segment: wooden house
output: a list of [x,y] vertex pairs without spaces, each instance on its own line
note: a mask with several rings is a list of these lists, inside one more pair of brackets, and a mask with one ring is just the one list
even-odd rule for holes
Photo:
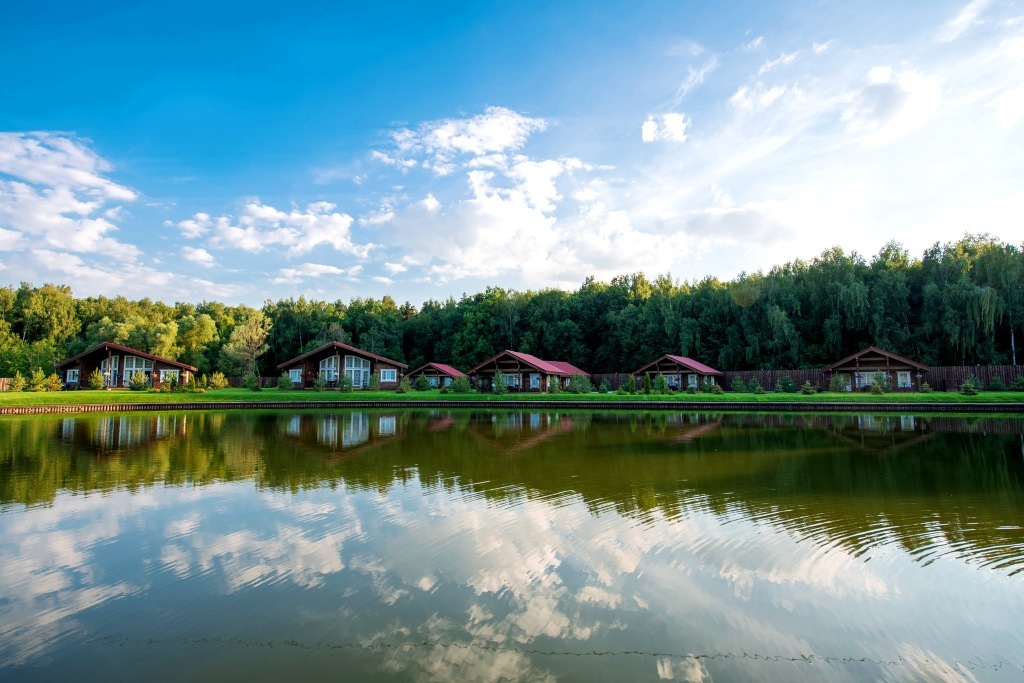
[[929,371],[928,367],[916,362],[870,345],[869,347],[836,362],[824,369],[827,377],[838,376],[842,378],[848,391],[866,389],[871,387],[875,380],[876,374],[880,372],[889,378],[893,391],[919,391],[923,375]]
[[562,387],[567,386],[570,378],[575,375],[590,376],[586,372],[565,361],[555,361],[543,360],[529,354],[506,350],[470,369],[468,374],[477,378],[479,388],[483,391],[491,391],[496,373],[500,371],[509,390],[515,392],[533,392],[546,393],[551,385],[557,382]]
[[644,376],[649,374],[653,380],[659,375],[664,376],[667,384],[672,390],[683,390],[689,387],[699,387],[705,382],[716,384],[722,377],[723,373],[700,362],[687,357],[665,354],[631,373],[636,376],[636,381],[639,386],[643,380]]
[[111,342],[103,342],[72,357],[56,365],[56,371],[65,383],[65,388],[70,390],[88,386],[88,379],[93,372],[98,369],[104,377],[104,385],[108,388],[127,387],[132,376],[137,372],[142,372],[151,386],[155,388],[160,388],[173,377],[179,384],[187,383],[192,373],[196,372],[196,368],[190,365],[151,354]]
[[407,377],[413,382],[421,375],[426,377],[431,387],[449,387],[454,380],[459,377],[468,377],[466,374],[449,365],[439,363],[431,362],[407,373]]
[[337,387],[342,376],[350,377],[354,388],[364,388],[369,386],[371,375],[378,375],[382,389],[396,389],[408,365],[337,341],[332,341],[319,347],[278,365],[278,371],[287,372],[293,384],[300,388],[312,388],[317,376],[322,376],[329,388]]

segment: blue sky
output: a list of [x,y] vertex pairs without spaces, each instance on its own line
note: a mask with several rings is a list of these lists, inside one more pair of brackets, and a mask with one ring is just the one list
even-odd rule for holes
[[495,285],[517,289],[575,288],[590,274],[601,280],[637,270],[686,280],[737,275],[816,255],[834,244],[869,258],[893,238],[918,257],[927,246],[981,231],[1018,245],[1024,238],[1024,4],[994,0],[965,2],[762,2],[719,4],[695,2],[313,3],[4,3],[0,8],[0,59],[8,66],[0,83],[0,282],[69,283],[78,296],[103,294],[177,301],[212,300],[248,304],[300,295],[329,300],[388,295],[417,304]]

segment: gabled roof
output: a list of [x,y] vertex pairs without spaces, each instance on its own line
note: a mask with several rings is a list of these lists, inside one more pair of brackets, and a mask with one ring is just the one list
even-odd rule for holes
[[929,371],[928,367],[924,365],[903,357],[878,348],[874,346],[870,346],[866,348],[842,359],[825,368],[826,371],[831,371],[866,354],[873,352],[901,363],[909,365],[924,371]]
[[546,374],[568,376],[579,374],[584,376],[589,374],[565,361],[548,361],[540,359],[530,354],[508,350],[505,350],[470,369],[469,374],[474,374],[481,368],[504,356],[508,355],[533,368]]
[[724,373],[691,358],[670,354],[665,354],[636,370],[633,374],[639,374],[644,372],[652,366],[665,359],[671,360],[682,367],[691,370],[696,373],[704,375],[721,375]]
[[92,354],[100,350],[110,350],[129,355],[137,356],[177,367],[194,373],[198,369],[193,366],[128,347],[112,342],[103,342],[86,350],[59,363],[55,367],[58,369],[76,362],[82,358]]
[[398,361],[385,357],[336,341],[332,341],[285,362],[278,364],[277,368],[280,369],[305,359],[308,357],[319,354],[333,347],[339,350],[344,350],[354,353],[406,369],[407,365]]
[[409,375],[417,374],[429,368],[437,369],[441,373],[453,377],[466,377],[466,374],[449,365],[440,363],[429,362],[407,373]]

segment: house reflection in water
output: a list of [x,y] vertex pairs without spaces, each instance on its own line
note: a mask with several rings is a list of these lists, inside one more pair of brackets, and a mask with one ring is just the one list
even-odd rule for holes
[[99,455],[135,449],[157,441],[184,438],[188,430],[188,416],[180,413],[161,413],[156,415],[145,416],[129,415],[113,415],[94,420],[84,420],[73,418],[64,418],[60,424],[60,437],[62,442],[74,445],[85,450],[93,450]]
[[350,413],[312,414],[295,414],[289,417],[285,424],[285,434],[289,437],[297,438],[308,443],[315,443],[333,450],[340,449],[347,449],[375,442],[379,439],[386,439],[398,436],[400,421],[396,414],[372,414],[364,412],[352,412]]

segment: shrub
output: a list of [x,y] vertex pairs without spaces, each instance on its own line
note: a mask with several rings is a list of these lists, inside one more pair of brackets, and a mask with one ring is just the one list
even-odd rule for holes
[[607,379],[603,379],[599,387],[599,391],[606,394],[611,392],[611,387],[610,383]]
[[59,375],[55,372],[46,377],[45,383],[46,391],[54,392],[63,390],[64,384]]
[[243,387],[252,391],[261,391],[262,389],[259,377],[253,372],[248,372],[243,375],[242,382]]
[[586,375],[577,374],[570,376],[567,389],[571,393],[578,394],[593,393],[593,386],[590,380]]
[[556,376],[557,377],[550,377],[548,383],[548,394],[559,394],[562,389],[561,378]]
[[46,376],[40,368],[35,369],[28,380],[28,391],[35,392],[42,392],[47,390]]
[[649,373],[645,373],[643,380],[643,394],[648,395],[652,393],[652,384],[651,379]]
[[1013,381],[1010,386],[1011,390],[1016,391],[1024,391],[1024,376],[1018,375]]
[[687,394],[694,394],[698,393],[698,387],[693,385],[688,385],[686,391]]
[[812,395],[817,393],[816,387],[811,384],[809,380],[801,386],[800,392],[805,395]]
[[624,389],[626,393],[631,394],[635,394],[637,390],[636,385],[635,377],[632,375],[630,375],[624,385]]
[[[318,373],[313,383],[313,390],[319,392],[323,392],[326,388],[326,381],[322,374]],[[351,383],[349,383],[349,390],[351,390]]]
[[[891,378],[883,372],[880,371],[873,374],[873,382],[871,386],[871,393],[876,394],[888,393],[892,391],[892,385]],[[876,386],[880,388],[880,391],[875,389]]]
[[717,384],[713,384],[711,388],[710,393],[718,395],[724,394],[725,392],[724,388]]
[[354,383],[351,377],[347,375],[341,375],[338,380],[337,383],[340,392],[345,393],[351,393],[354,388]]
[[439,393],[444,395],[449,393],[449,388],[445,386],[442,386]]
[[379,372],[371,373],[367,386],[367,388],[372,391],[380,391],[381,387],[381,381]]
[[294,385],[288,373],[286,372],[282,372],[277,381],[277,388],[282,391],[289,391],[293,389]]
[[709,378],[705,378],[701,381],[700,388],[701,393],[714,393],[714,387],[718,385]]
[[1000,377],[995,376],[990,379],[988,386],[988,391],[996,391],[1001,392],[1006,391],[1006,386]]
[[[12,392],[20,392],[24,391],[26,384],[26,380],[20,373],[20,371],[15,371],[14,377],[10,381],[8,390]],[[102,381],[102,374],[101,379]]]
[[[129,389],[132,391],[146,391],[149,387],[149,382],[144,372],[140,370],[136,370],[129,379]],[[170,386],[168,386],[168,391],[170,391]]]
[[223,389],[228,387],[228,381],[222,372],[217,372],[212,373],[213,374],[209,381],[209,388],[214,390],[219,389]]
[[828,390],[830,392],[837,393],[846,392],[847,388],[846,382],[841,375],[835,374],[829,379]]
[[428,379],[424,374],[420,374],[416,379],[413,384],[413,388],[418,391],[426,391],[430,389],[430,383]]
[[507,393],[508,387],[505,382],[505,375],[499,370],[495,372],[495,374],[492,383],[492,393],[499,395],[503,395]]
[[616,394],[621,395],[627,395],[630,393],[623,387],[625,386],[620,386],[615,392]]
[[468,377],[461,376],[454,379],[451,385],[451,392],[459,394],[471,393],[472,388]]
[[169,386],[171,391],[174,392],[180,391],[181,388],[179,380],[177,375],[171,375],[169,379]]
[[399,383],[396,393],[403,394],[408,393],[411,389],[411,385],[407,377],[403,376]]
[[207,376],[204,372],[200,378],[198,382],[198,388],[205,390],[208,386],[208,380]]
[[656,377],[654,381],[653,389],[655,393],[660,394],[668,394],[668,385],[666,380],[663,374],[659,373]]
[[788,375],[784,375],[777,384],[775,388],[775,392],[780,393],[797,393],[798,388],[794,380]]
[[929,383],[925,382],[922,382],[920,386],[920,392],[923,393],[928,393],[932,392],[932,389]]
[[750,393],[759,394],[764,394],[765,392],[764,388],[761,386],[756,378],[752,378],[749,383],[748,390]]
[[981,385],[980,380],[973,376],[971,376],[960,385],[959,392],[964,395],[977,395],[981,389]]
[[731,386],[731,391],[738,393],[746,393],[748,390],[748,388],[741,377],[737,375],[733,380]]

